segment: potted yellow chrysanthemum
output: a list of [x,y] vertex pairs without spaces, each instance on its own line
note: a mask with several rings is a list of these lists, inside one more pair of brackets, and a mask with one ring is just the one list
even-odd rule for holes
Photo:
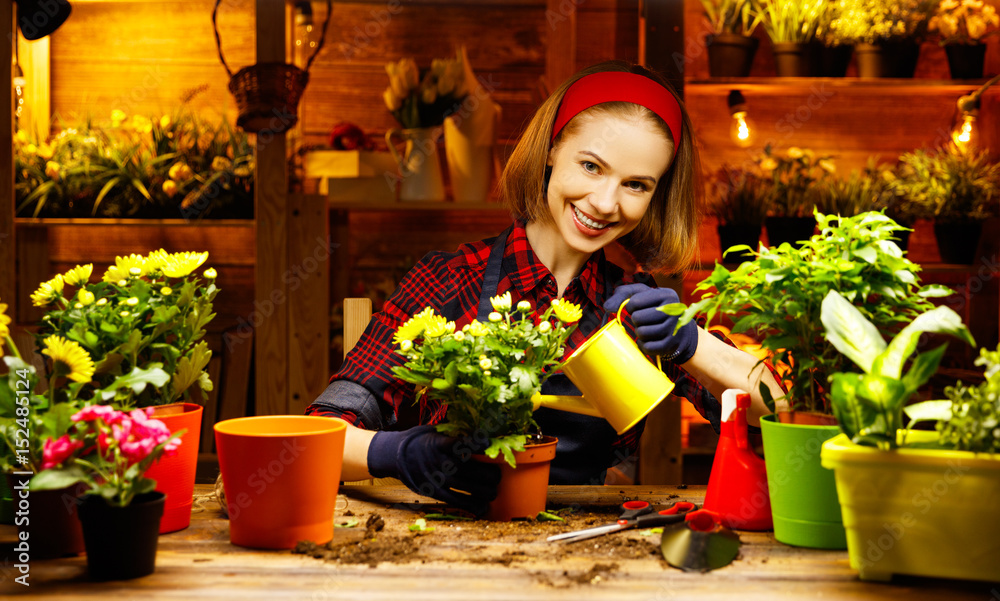
[[[162,533],[182,529],[189,524],[202,411],[202,407],[194,401],[213,388],[206,369],[212,355],[204,339],[205,327],[214,317],[211,304],[217,293],[215,269],[205,269],[200,279],[195,273],[208,259],[208,253],[187,252],[169,253],[161,249],[144,256],[136,254],[117,257],[98,282],[91,282],[93,265],[80,265],[41,284],[30,297],[34,305],[48,308],[38,336],[41,344],[56,366],[65,365],[68,372],[50,372],[50,388],[60,395],[70,394],[123,409],[156,406],[152,416],[164,422],[172,432],[184,432],[180,453],[152,467],[148,476],[158,481],[158,489],[169,494],[161,529]],[[67,385],[56,380],[67,377]],[[172,468],[167,462],[180,464]]]
[[[446,420],[436,427],[440,433],[490,442],[479,461],[501,464],[502,477],[497,499],[492,502],[487,518],[498,520],[534,516],[545,507],[549,463],[555,454],[556,438],[539,436],[532,398],[562,363],[565,342],[581,317],[580,307],[563,300],[555,299],[543,313],[535,314],[529,301],[520,301],[514,308],[509,292],[490,299],[494,309],[486,323],[475,320],[458,330],[455,323],[427,308],[398,328],[394,340],[407,363],[392,370],[398,378],[417,385],[418,392],[447,406]],[[530,483],[521,482],[519,478],[528,478]]]

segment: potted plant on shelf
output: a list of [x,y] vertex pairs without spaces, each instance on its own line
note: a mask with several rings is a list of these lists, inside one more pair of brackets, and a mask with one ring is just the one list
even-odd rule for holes
[[854,51],[854,40],[846,37],[843,31],[831,27],[832,23],[838,19],[843,5],[839,2],[831,2],[826,5],[816,29],[815,39],[819,44],[815,75],[822,77],[844,77],[852,59]]
[[918,217],[934,220],[934,231],[941,259],[946,263],[969,264],[975,261],[984,221],[997,215],[997,199],[1000,195],[1000,163],[994,162],[986,151],[974,148],[964,150],[951,143],[932,151],[921,149],[902,154],[891,186],[897,196],[905,196]]
[[718,220],[717,230],[724,262],[742,262],[750,259],[751,255],[744,252],[727,253],[727,249],[741,245],[756,249],[758,245],[764,221],[769,205],[772,189],[770,183],[754,168],[743,169],[724,165],[716,173],[712,184],[710,211]]
[[417,386],[418,393],[447,406],[446,419],[436,427],[439,432],[453,436],[488,436],[489,444],[480,460],[500,464],[502,476],[497,499],[491,503],[487,518],[498,520],[535,516],[545,508],[549,463],[555,454],[556,439],[540,436],[532,413],[536,407],[532,399],[562,362],[563,345],[581,317],[580,307],[558,299],[539,315],[535,315],[529,302],[522,301],[512,308],[510,292],[490,299],[494,310],[485,324],[476,320],[460,329],[428,308],[404,323],[396,332],[397,352],[406,358],[405,364],[392,368],[396,376]]
[[47,140],[38,140],[22,129],[15,136],[15,195],[18,215],[25,217],[123,217],[191,219],[205,218],[253,218],[253,151],[245,133],[236,131],[226,119],[214,122],[183,110],[153,118],[137,114],[127,118],[125,112],[115,109],[109,122],[99,122],[89,119],[75,127],[65,128]]
[[89,575],[96,580],[130,579],[154,572],[157,542],[165,498],[164,493],[155,490],[156,482],[145,475],[148,469],[160,456],[173,454],[181,442],[163,423],[150,417],[152,409],[135,409],[127,413],[105,405],[88,405],[73,415],[67,435],[45,441],[43,470],[30,481],[33,490],[59,489],[84,481],[87,488],[78,509],[83,528]]
[[[135,254],[117,257],[98,282],[91,283],[93,265],[81,265],[42,284],[32,296],[34,305],[49,307],[42,324],[40,336],[57,336],[78,344],[95,364],[93,375],[83,386],[93,391],[97,402],[115,405],[124,409],[154,407],[154,414],[174,432],[183,433],[184,449],[177,455],[153,465],[151,475],[169,495],[162,526],[167,533],[189,526],[202,412],[199,402],[213,386],[206,370],[212,354],[203,338],[207,324],[213,319],[212,304],[218,292],[215,269],[204,270],[204,281],[194,273],[208,259],[208,253],[183,252],[168,253],[160,249],[145,256]],[[146,381],[153,386],[132,386],[133,381]]]
[[838,15],[829,23],[829,34],[839,39],[853,40],[859,78],[892,77],[913,77],[919,55],[920,43],[926,31],[928,22],[937,0],[838,0]]
[[985,58],[986,46],[985,39],[1000,32],[1000,18],[994,6],[981,0],[942,0],[937,6],[934,14],[929,22],[929,31],[935,32],[940,36],[939,43],[945,49],[952,79],[975,79],[982,78]]
[[754,4],[754,11],[773,44],[776,74],[780,77],[805,77],[813,75],[813,59],[810,46],[815,37],[817,29],[829,4],[819,0],[752,0]]
[[711,31],[705,38],[709,56],[709,73],[711,77],[745,77],[749,75],[759,42],[753,35],[760,21],[760,17],[753,12],[750,0],[701,0],[704,17]]
[[[894,573],[924,576],[994,581],[1000,557],[993,499],[1000,495],[1000,434],[996,429],[1000,415],[1000,351],[982,349],[976,364],[986,367],[985,381],[975,388],[961,385],[945,388],[948,401],[931,401],[905,406],[913,394],[937,369],[946,345],[917,354],[905,374],[902,369],[918,346],[918,339],[923,332],[948,334],[975,344],[959,316],[945,306],[919,315],[887,344],[877,329],[844,298],[832,291],[823,304],[822,318],[830,341],[865,373],[834,373],[831,397],[844,433],[826,442],[821,452],[823,465],[834,470],[847,533],[850,563],[862,580],[889,580]],[[922,421],[935,421],[935,431],[903,429],[903,412],[911,419],[909,428]]]
[[928,298],[952,293],[945,286],[920,286],[916,275],[921,268],[906,258],[891,239],[901,227],[880,212],[868,212],[850,218],[815,214],[820,232],[805,241],[801,248],[783,245],[754,252],[755,259],[731,271],[718,264],[712,274],[696,286],[695,293],[705,293],[702,299],[690,305],[678,321],[683,324],[704,312],[709,324],[718,315],[731,315],[736,319],[731,331],[752,333],[773,360],[787,394],[775,400],[763,386],[760,392],[777,413],[761,419],[770,498],[776,539],[789,544],[825,548],[843,548],[846,544],[832,474],[818,465],[820,444],[840,432],[826,397],[828,374],[847,370],[847,361],[825,338],[820,316],[822,300],[830,290],[840,290],[885,333],[894,330],[931,305]]
[[771,181],[771,201],[765,221],[769,244],[775,247],[786,242],[794,246],[813,235],[816,220],[811,216],[818,200],[818,184],[835,173],[836,168],[831,156],[816,154],[813,150],[790,147],[784,152],[777,152],[769,144],[757,161],[760,171]]
[[823,213],[844,216],[851,216],[870,211],[885,208],[888,204],[888,196],[887,183],[874,159],[870,159],[862,170],[853,169],[846,178],[829,177],[823,179],[819,184],[817,195],[818,206]]

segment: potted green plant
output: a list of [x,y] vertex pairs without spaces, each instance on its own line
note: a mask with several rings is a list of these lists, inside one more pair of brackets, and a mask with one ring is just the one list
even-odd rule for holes
[[786,244],[776,248],[761,247],[750,261],[731,271],[720,265],[694,289],[705,296],[685,309],[678,323],[685,323],[703,312],[710,324],[717,315],[734,316],[733,333],[747,332],[755,336],[772,359],[786,394],[776,400],[762,387],[761,393],[777,414],[763,417],[761,423],[776,540],[790,544],[824,548],[845,548],[846,542],[831,472],[819,467],[820,444],[840,432],[827,398],[829,374],[847,370],[848,362],[825,338],[820,316],[822,301],[830,290],[841,290],[861,312],[872,319],[880,331],[891,332],[931,305],[928,298],[952,293],[944,286],[920,286],[917,277],[920,267],[904,257],[892,238],[901,227],[879,211],[847,217],[814,213],[819,230],[798,249]]
[[810,44],[814,40],[817,29],[827,8],[828,3],[820,0],[752,0],[754,4],[754,12],[759,18],[762,26],[772,42],[775,60],[775,67],[777,76],[800,77],[813,75],[813,60]]
[[838,0],[838,15],[831,21],[828,29],[829,35],[842,40],[853,40],[859,78],[890,77],[912,77],[919,57],[920,43],[926,31],[931,14],[937,4],[936,0]]
[[818,198],[817,203],[823,213],[844,216],[852,216],[888,206],[888,196],[887,183],[874,159],[870,159],[862,170],[855,169],[845,178],[833,177],[825,178],[819,182]]
[[818,154],[809,149],[791,147],[780,153],[767,144],[757,163],[762,173],[769,179],[771,187],[771,200],[765,220],[769,245],[778,246],[786,242],[795,246],[812,235],[815,227],[815,220],[812,215],[819,199],[819,184],[837,171],[831,156]]
[[745,253],[727,253],[727,249],[740,245],[756,248],[760,238],[765,217],[769,206],[772,188],[769,181],[764,178],[757,169],[733,167],[724,165],[715,173],[710,194],[711,199],[710,210],[718,221],[717,230],[724,262],[742,262],[752,257]]
[[[48,308],[40,330],[40,336],[58,336],[79,345],[96,366],[89,381],[83,384],[99,401],[126,409],[153,407],[157,418],[163,420],[173,432],[183,432],[184,450],[167,460],[153,465],[151,475],[169,495],[162,526],[167,533],[189,525],[203,409],[199,402],[213,387],[206,370],[212,354],[204,339],[205,328],[214,317],[213,301],[218,293],[214,268],[203,271],[204,281],[194,273],[208,259],[208,253],[182,252],[170,253],[160,250],[144,255],[119,256],[97,282],[91,282],[93,265],[78,266],[41,284],[32,297],[33,304]],[[131,386],[132,380],[146,378],[153,386]]]
[[[489,444],[480,460],[501,464],[502,477],[497,499],[491,503],[488,518],[506,521],[514,517],[533,517],[544,510],[548,480],[548,463],[554,457],[556,440],[551,437],[540,437],[533,413],[535,406],[532,399],[561,363],[564,343],[581,317],[580,307],[558,299],[537,316],[528,301],[522,301],[512,308],[510,292],[490,299],[494,309],[486,323],[475,320],[461,329],[429,308],[416,315],[399,327],[394,338],[407,362],[392,369],[397,378],[417,385],[418,393],[447,406],[446,419],[436,427],[439,432],[452,436],[489,437]],[[531,483],[521,483],[515,479],[526,473]],[[533,462],[543,464],[541,469],[532,466]]]
[[974,148],[964,149],[950,143],[936,150],[918,149],[900,156],[896,174],[891,186],[897,195],[906,197],[918,217],[933,220],[938,249],[943,261],[947,263],[968,264],[974,262],[984,220],[997,215],[996,201],[1000,193],[1000,164],[992,160],[987,151]]
[[32,490],[56,490],[82,482],[87,486],[79,507],[86,549],[89,576],[95,580],[130,579],[154,572],[157,541],[165,499],[164,493],[155,490],[156,482],[146,476],[146,471],[160,456],[173,454],[182,441],[161,422],[151,418],[151,408],[123,412],[106,405],[88,405],[73,415],[68,432],[59,438],[46,440],[43,451],[45,458],[41,472],[31,479]]
[[709,56],[709,72],[711,77],[747,77],[760,41],[752,35],[761,21],[753,11],[750,0],[701,0],[704,18],[710,29],[710,33],[704,36]]
[[228,120],[211,121],[184,110],[156,117],[135,114],[129,118],[122,110],[112,110],[110,121],[99,122],[89,119],[73,127],[66,127],[46,140],[38,140],[22,129],[15,134],[15,195],[18,215],[28,217],[124,217],[194,219],[203,217],[220,218],[253,218],[253,151],[245,133],[234,129]]
[[823,77],[844,77],[853,57],[854,49],[854,40],[844,36],[843,32],[832,29],[832,23],[838,19],[843,6],[840,2],[826,3],[825,9],[820,17],[816,30],[815,38],[818,43],[818,50],[819,54],[816,66],[817,71],[816,75]]
[[939,35],[939,44],[945,48],[952,79],[977,79],[983,76],[987,38],[1000,32],[1000,16],[994,6],[979,0],[943,0],[937,6],[934,14],[930,20],[928,30]]
[[[823,465],[834,470],[847,533],[850,563],[862,580],[889,580],[894,573],[994,581],[1000,557],[994,499],[1000,494],[1000,432],[1000,351],[982,350],[975,364],[985,366],[985,381],[975,388],[961,385],[945,388],[949,401],[929,401],[906,406],[913,393],[937,370],[945,345],[917,354],[904,374],[903,367],[917,348],[921,333],[944,333],[975,344],[959,316],[945,306],[919,315],[886,344],[879,330],[846,300],[832,291],[823,304],[823,321],[830,341],[864,372],[833,374],[831,398],[845,432],[825,443],[821,452]],[[903,428],[903,413],[910,418],[909,428],[923,421],[936,421],[934,433]]]

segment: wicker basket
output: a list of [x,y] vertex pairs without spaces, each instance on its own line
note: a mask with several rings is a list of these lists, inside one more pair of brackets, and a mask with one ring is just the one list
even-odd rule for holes
[[304,70],[292,64],[280,63],[260,63],[242,68],[234,75],[224,58],[216,18],[221,0],[216,0],[212,20],[220,60],[230,77],[228,88],[236,100],[238,111],[237,125],[247,132],[258,134],[262,132],[283,133],[297,124],[297,107],[309,80],[309,68],[323,46],[332,11],[332,0],[327,0],[327,13],[322,29],[322,34],[315,50],[308,60]]

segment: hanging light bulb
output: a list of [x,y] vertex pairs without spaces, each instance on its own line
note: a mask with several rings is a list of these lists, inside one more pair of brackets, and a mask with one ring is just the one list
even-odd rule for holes
[[754,138],[754,124],[749,118],[745,99],[741,92],[734,90],[729,93],[727,101],[732,119],[730,125],[730,135],[733,142],[738,146],[742,148],[748,148],[753,144]]
[[957,104],[957,112],[958,116],[951,134],[952,140],[959,149],[966,150],[977,147],[979,142],[978,129],[976,125],[980,104],[978,96],[967,95],[960,98]]

